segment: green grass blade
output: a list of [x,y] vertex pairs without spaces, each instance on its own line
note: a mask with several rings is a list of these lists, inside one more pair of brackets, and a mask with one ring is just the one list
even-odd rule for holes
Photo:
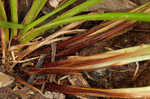
[[23,29],[25,26],[21,24],[17,24],[9,22],[1,21],[0,22],[0,28],[5,28],[18,29]]
[[35,20],[35,19],[43,7],[47,1],[48,0],[33,0],[33,2],[32,6],[27,15],[28,16],[25,16],[23,23],[24,24],[26,25],[29,24],[34,20]]
[[76,1],[78,0],[68,0],[65,4],[57,8],[53,11],[45,15],[31,23],[32,24],[27,25],[20,35],[20,36],[24,35],[27,31],[36,26],[47,19],[48,18],[52,16],[62,10]]
[[[0,21],[7,21],[7,18],[4,7],[2,0],[0,0]],[[9,39],[9,33],[8,29],[4,29],[5,35],[5,41],[7,42]]]
[[[11,19],[13,23],[18,23],[18,15],[17,11],[18,7],[18,0],[10,0],[10,4],[11,12]],[[13,36],[17,36],[17,29],[12,29],[11,32],[11,39]]]
[[4,7],[3,2],[0,0],[0,20],[7,21],[7,18]]
[[33,30],[28,32],[21,40],[22,43],[28,42],[30,41],[39,35],[43,32],[49,29],[62,25],[77,21],[84,20],[121,20],[119,19],[124,20],[134,20],[139,21],[150,22],[150,14],[143,13],[139,13],[123,12],[125,13],[119,12],[121,13],[117,12],[119,13],[109,13],[99,14],[85,15],[72,17],[64,19],[51,23],[49,23]]
[[54,20],[53,22],[56,21],[69,17],[73,16],[85,10],[86,10],[91,7],[103,1],[104,0],[87,0],[87,1],[79,5],[74,8],[73,8],[65,13]]

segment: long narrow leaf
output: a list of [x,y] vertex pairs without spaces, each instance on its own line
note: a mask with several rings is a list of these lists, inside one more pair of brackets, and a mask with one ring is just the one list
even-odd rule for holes
[[77,0],[68,0],[65,4],[57,8],[53,11],[47,14],[36,20],[30,24],[26,26],[24,30],[20,33],[20,36],[24,35],[27,31],[36,26],[47,19],[48,18],[52,16],[62,10],[76,1]]
[[106,89],[90,88],[84,88],[72,86],[67,86],[59,85],[49,84],[50,83],[46,84],[46,87],[48,90],[55,91],[67,94],[77,95],[82,96],[90,96],[105,97],[109,97],[124,98],[138,98],[143,99],[141,98],[145,99],[146,97],[146,99],[150,98],[150,93],[149,95],[150,87],[150,86],[144,87],[132,88],[128,88],[112,89]]
[[[18,15],[17,11],[18,7],[18,0],[10,0],[10,4],[11,12],[11,19],[13,23],[18,23]],[[12,29],[11,32],[11,37],[16,36],[17,36],[17,29]]]
[[14,29],[19,28],[17,29],[22,29],[26,26],[19,24],[12,23],[10,22],[0,21],[0,28],[10,28]]
[[74,8],[68,11],[54,20],[52,21],[54,22],[65,18],[73,16],[91,7],[103,1],[104,0],[87,0],[87,1],[83,3],[78,6],[77,6]]
[[7,18],[4,7],[3,2],[0,0],[0,20],[7,21]]
[[68,19],[69,18],[65,19],[64,19],[51,23],[49,23],[33,30],[28,32],[25,36],[21,38],[21,42],[23,43],[31,41],[33,39],[43,32],[49,29],[56,27],[60,25],[62,25],[77,21],[84,20],[134,20],[139,21],[150,22],[150,14],[142,13],[135,13],[127,12],[121,13],[123,12],[119,12],[117,13],[110,13],[98,14],[86,15],[71,17]]
[[72,58],[67,60],[61,61],[61,65],[57,63],[58,65],[53,66],[46,68],[31,68],[28,73],[34,74],[41,73],[50,73],[65,74],[70,73],[70,70],[73,74],[73,72],[77,72],[88,71],[95,70],[99,69],[106,68],[114,66],[118,66],[134,62],[148,60],[150,59],[150,44],[146,44],[148,45],[142,45],[134,47],[127,48],[119,50],[112,51],[101,54],[91,56],[75,57]]
[[37,16],[47,1],[48,0],[33,0],[33,3],[31,8],[28,13],[25,17],[23,23],[24,24],[26,25],[31,23]]
[[[0,21],[7,21],[7,18],[4,7],[2,0],[0,0]],[[7,42],[9,39],[9,33],[8,29],[4,29],[5,35],[5,41]]]

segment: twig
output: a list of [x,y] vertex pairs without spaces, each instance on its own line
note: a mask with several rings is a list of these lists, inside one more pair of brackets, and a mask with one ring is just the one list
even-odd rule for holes
[[137,74],[139,70],[139,62],[136,62],[136,67],[132,80],[136,80]]
[[15,60],[16,61],[12,61],[10,62],[17,63],[23,63],[33,60],[40,58],[38,57],[34,57],[32,58],[31,58],[24,60],[19,61]]

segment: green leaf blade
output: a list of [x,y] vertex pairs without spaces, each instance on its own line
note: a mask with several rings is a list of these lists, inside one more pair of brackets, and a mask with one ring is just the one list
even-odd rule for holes
[[18,29],[23,29],[25,26],[21,24],[17,24],[9,22],[1,21],[0,22],[0,28],[5,28]]
[[[13,23],[18,23],[18,11],[17,13],[18,9],[17,11],[18,7],[18,0],[10,0],[10,4],[11,12],[11,19]],[[11,32],[11,39],[13,36],[17,36],[17,29],[12,29]]]
[[73,8],[62,15],[54,20],[53,22],[56,21],[69,17],[73,16],[81,12],[86,10],[91,7],[103,1],[104,0],[87,0],[87,1],[79,5],[74,8]]
[[29,11],[27,15],[25,17],[23,23],[24,24],[26,25],[29,24],[34,20],[35,20],[35,19],[41,10],[44,6],[46,4],[47,0],[33,0],[33,2],[32,6]]

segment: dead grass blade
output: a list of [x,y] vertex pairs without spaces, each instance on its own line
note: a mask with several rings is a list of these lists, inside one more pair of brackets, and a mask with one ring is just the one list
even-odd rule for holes
[[86,21],[81,21],[77,22],[74,22],[66,26],[59,30],[59,31],[63,31],[70,30],[81,24],[85,22]]
[[71,74],[69,75],[75,74],[79,74],[79,71],[75,70],[71,69],[73,70],[69,69],[63,69],[49,68],[27,68],[29,69],[25,68],[26,69],[22,68],[22,70],[26,73],[30,75],[41,74]]
[[[82,32],[86,30],[82,29],[77,29],[75,30],[61,31],[53,34],[49,36],[42,41],[38,43],[33,44],[26,49],[22,52],[18,54],[20,56],[17,57],[17,61],[19,61],[32,52],[40,47],[45,45],[48,44],[55,42],[55,41],[69,39],[67,38],[54,39],[57,37],[65,34],[69,34],[73,32]],[[16,64],[17,63],[13,64],[10,70],[16,65]]]
[[150,87],[150,86],[146,87],[133,88],[129,88],[113,89],[105,89],[89,88],[84,88],[72,86],[55,85],[53,84],[46,84],[46,86],[49,90],[61,92],[67,94],[77,95],[82,96],[91,96],[104,97],[108,97],[123,98],[150,98],[150,93],[149,95]]
[[110,38],[121,34],[127,32],[127,30],[123,30],[126,28],[131,29],[131,27],[136,23],[132,21],[128,21],[130,22],[126,22],[122,24],[119,26],[118,26],[110,31],[108,31],[98,36],[95,36],[91,38],[88,38],[82,39],[82,42],[78,42],[77,44],[71,46],[68,45],[64,46],[69,48],[64,50],[63,50],[57,53],[56,56],[57,57],[61,57],[65,55],[71,54],[79,50],[95,43],[102,40],[107,40],[109,38],[110,40]]
[[20,44],[12,46],[7,50],[10,51],[11,51],[23,48],[23,47],[33,45],[39,42],[28,42],[30,43]]
[[[54,64],[55,63],[48,65],[52,67],[38,68],[31,68],[24,71],[28,73],[31,74],[45,73],[56,74],[65,74],[76,73],[85,71],[98,70],[96,69],[108,68],[114,66],[119,66],[130,63],[140,61],[149,60],[150,58],[150,54],[149,49],[150,51],[150,45],[148,44],[146,45],[142,45],[134,47],[127,48],[113,51],[111,51],[104,53],[91,56],[78,56],[72,57],[66,60],[58,62],[54,65]],[[47,64],[46,66],[48,66]]]

